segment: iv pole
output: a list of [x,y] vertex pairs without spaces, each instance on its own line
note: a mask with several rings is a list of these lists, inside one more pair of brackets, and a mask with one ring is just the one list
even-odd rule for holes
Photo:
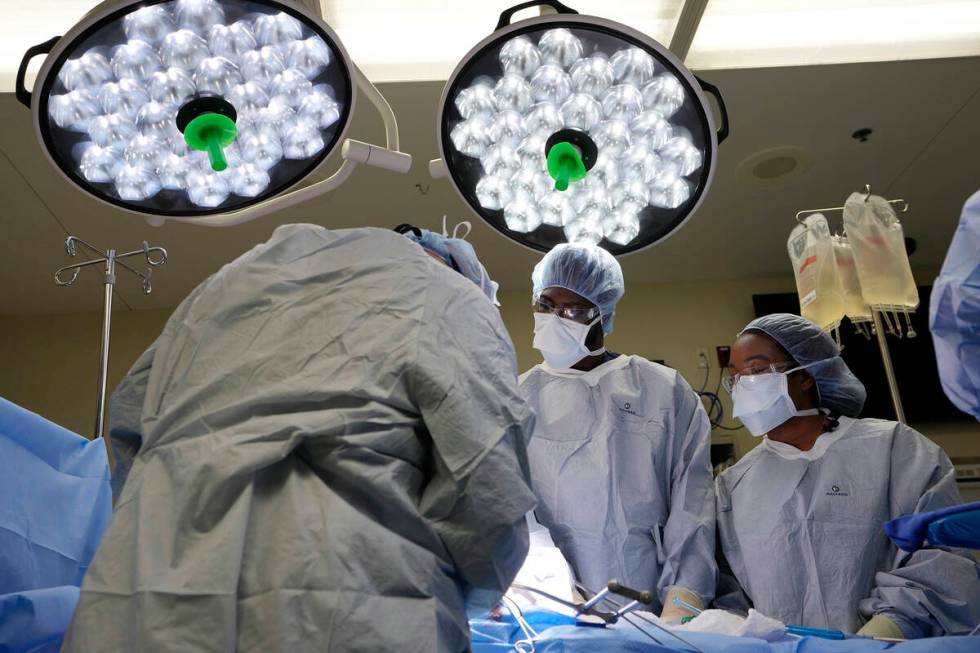
[[[903,424],[907,424],[887,340],[880,311],[871,308],[874,328],[893,405],[896,415],[896,420]],[[796,220],[801,224],[806,224],[801,220],[802,216],[814,213],[821,213],[831,211],[843,211],[845,207],[831,207],[819,209],[811,209],[800,211],[796,214]],[[889,204],[898,205],[898,212],[903,213],[907,212],[909,208],[908,202],[903,199],[888,200]],[[867,202],[871,194],[870,185],[865,184],[865,201]]]
[[886,339],[886,335],[882,324],[881,315],[878,310],[872,309],[873,322],[885,372],[897,421],[903,424],[907,424],[890,354],[890,351]]
[[[70,286],[76,281],[82,267],[104,264],[104,294],[100,365],[96,417],[94,438],[104,438],[110,470],[114,464],[109,438],[105,431],[105,403],[108,369],[108,361],[111,325],[112,294],[116,279],[117,265],[135,275],[141,279],[144,294],[150,294],[152,290],[151,281],[152,268],[162,265],[167,261],[167,251],[160,247],[150,247],[145,240],[141,249],[119,254],[114,249],[102,250],[75,236],[69,236],[65,242],[68,255],[74,258],[79,244],[101,257],[57,269],[55,276],[56,284],[60,286]],[[143,255],[148,266],[144,274],[130,267],[121,259]],[[70,271],[70,278],[63,278],[62,274]]]

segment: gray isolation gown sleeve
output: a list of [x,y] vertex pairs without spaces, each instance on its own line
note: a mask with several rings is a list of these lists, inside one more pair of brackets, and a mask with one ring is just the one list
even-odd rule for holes
[[[881,614],[896,623],[908,638],[928,637],[952,634],[966,634],[980,622],[980,568],[969,555],[937,548],[927,548],[911,554],[898,550],[892,570],[877,573],[875,579],[876,586],[868,599],[861,601],[860,610],[865,617]],[[930,511],[962,503],[955,482],[954,470],[948,457],[940,448],[906,426],[898,424],[892,445],[890,489],[892,516]]]
[[417,359],[409,387],[432,441],[433,458],[429,478],[421,499],[422,514],[430,520],[448,550],[471,607],[473,595],[484,605],[497,600],[506,591],[524,560],[529,545],[525,514],[535,506],[526,455],[526,442],[533,428],[534,416],[518,392],[514,349],[496,310],[478,289],[460,276],[460,283],[433,282],[428,288],[424,315],[417,343]]
[[109,431],[114,460],[114,468],[111,475],[111,485],[114,500],[118,499],[133,463],[142,445],[143,437],[141,422],[146,388],[157,346],[156,340],[147,350],[142,353],[112,394],[109,409]]
[[657,588],[662,601],[671,587],[685,588],[699,595],[705,607],[709,604],[716,590],[717,567],[715,556],[715,507],[714,484],[710,459],[710,422],[698,397],[686,382],[679,377],[674,388],[674,445],[670,495],[670,512],[664,528],[663,546],[666,559]]

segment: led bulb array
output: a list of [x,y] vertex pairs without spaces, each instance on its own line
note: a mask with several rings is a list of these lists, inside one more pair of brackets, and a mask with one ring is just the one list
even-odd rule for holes
[[[195,206],[207,209],[220,206],[231,197],[253,198],[269,190],[276,168],[288,160],[303,161],[321,155],[344,108],[331,85],[317,82],[330,65],[338,65],[336,52],[318,35],[293,16],[262,5],[224,0],[174,0],[139,8],[121,19],[125,43],[98,43],[63,63],[47,105],[51,126],[81,135],[70,149],[80,176],[112,197],[128,202],[143,202],[163,191],[177,192]],[[213,170],[206,153],[189,150],[175,123],[177,112],[188,100],[203,94],[220,95],[237,110],[237,139],[225,152],[229,167],[220,173]]]
[[[543,32],[537,39],[524,35],[511,38],[500,48],[498,57],[502,72],[498,78],[480,77],[452,98],[462,119],[450,130],[450,139],[456,151],[479,160],[483,171],[473,191],[482,209],[501,211],[508,230],[528,234],[543,225],[562,227],[567,241],[599,243],[603,238],[624,247],[640,234],[640,212],[648,206],[675,210],[690,198],[695,188],[686,177],[701,169],[705,153],[696,146],[689,131],[672,120],[688,100],[682,83],[641,47],[621,47],[609,54],[567,28],[555,28]],[[597,145],[598,157],[584,180],[570,184],[566,191],[558,191],[548,171],[545,148],[548,138],[563,128],[584,132]]]

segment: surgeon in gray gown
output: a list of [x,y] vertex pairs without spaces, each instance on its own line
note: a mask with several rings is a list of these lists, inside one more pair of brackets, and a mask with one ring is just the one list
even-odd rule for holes
[[[960,503],[952,465],[943,450],[904,424],[876,419],[857,419],[866,396],[864,387],[846,366],[833,339],[811,322],[795,315],[775,314],[752,321],[734,341],[730,382],[735,412],[752,434],[763,438],[763,442],[717,479],[718,526],[724,555],[748,602],[761,612],[789,624],[842,630],[872,636],[911,638],[968,633],[980,620],[980,581],[977,564],[969,555],[930,547],[909,555],[897,549],[881,529],[884,523],[903,514],[925,512]],[[719,599],[724,606],[737,596],[738,592]]]
[[535,504],[528,483],[525,447],[534,417],[518,393],[514,349],[490,297],[493,289],[468,244],[424,233],[422,246],[395,232],[372,229],[333,231],[310,225],[289,225],[206,280],[178,307],[154,345],[142,355],[113,396],[111,431],[123,470],[131,465],[109,529],[85,579],[65,647],[69,651],[301,651],[459,653],[469,649],[466,598],[478,596],[491,601],[507,589],[529,547],[525,515]]
[[532,276],[535,317],[534,344],[545,360],[521,376],[520,389],[539,416],[528,450],[534,490],[541,503],[535,513],[573,568],[578,581],[594,592],[604,587],[612,579],[654,595],[654,609],[670,622],[690,614],[673,603],[675,596],[699,608],[708,604],[714,594],[716,577],[713,486],[710,461],[710,424],[699,397],[676,371],[638,356],[612,354],[604,348],[604,336],[612,331],[616,304],[625,293],[620,265],[610,253],[597,246],[577,244],[554,247],[536,266]]

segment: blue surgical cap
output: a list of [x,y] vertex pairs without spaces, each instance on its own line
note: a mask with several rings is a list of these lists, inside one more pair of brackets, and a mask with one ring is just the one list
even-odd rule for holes
[[410,231],[404,233],[407,237],[440,257],[451,267],[467,278],[474,282],[481,290],[494,304],[500,306],[496,296],[499,285],[490,278],[486,270],[479,260],[472,245],[461,238],[453,238],[420,228],[421,237]]
[[814,323],[797,315],[781,313],[764,316],[750,322],[742,332],[759,331],[771,337],[801,366],[809,366],[806,371],[814,378],[818,391],[820,408],[825,408],[833,414],[854,417],[860,414],[866,399],[866,389],[859,379],[852,373],[840,355],[840,349],[831,336]]
[[560,287],[578,294],[599,308],[604,333],[609,334],[613,329],[615,306],[624,294],[624,280],[619,263],[609,252],[595,245],[575,244],[560,244],[551,249],[535,267],[532,274],[532,296],[535,301],[546,288]]

